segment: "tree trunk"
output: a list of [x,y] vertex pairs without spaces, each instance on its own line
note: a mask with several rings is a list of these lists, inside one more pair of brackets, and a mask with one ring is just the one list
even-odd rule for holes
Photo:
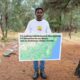
[[6,28],[5,33],[5,38],[7,38],[8,30],[8,15],[6,13],[5,18],[5,23],[6,27],[5,30]]
[[4,29],[2,23],[2,14],[1,17],[1,25],[2,37],[4,37]]

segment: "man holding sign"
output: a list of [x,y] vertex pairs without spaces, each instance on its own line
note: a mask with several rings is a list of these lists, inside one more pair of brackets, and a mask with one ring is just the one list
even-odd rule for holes
[[[25,33],[38,35],[47,34],[51,34],[51,29],[50,31],[49,23],[44,19],[43,18],[44,12],[43,8],[36,8],[35,11],[36,18],[34,19],[29,22],[25,31]],[[47,77],[44,70],[45,66],[45,61],[40,61],[40,66],[38,61],[35,61],[33,62],[34,66],[34,72],[35,70],[33,77],[33,79],[37,79],[39,76],[39,69],[40,71],[40,76],[44,79],[48,78]]]

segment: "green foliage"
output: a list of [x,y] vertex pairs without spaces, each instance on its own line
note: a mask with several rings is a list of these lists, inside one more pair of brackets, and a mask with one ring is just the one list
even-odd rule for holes
[[34,17],[34,8],[36,8],[36,6],[39,6],[40,0],[36,1],[38,0],[31,0],[33,1],[29,0],[0,0],[0,18],[2,15],[2,19],[0,19],[0,24],[2,24],[2,30],[3,34],[6,34],[2,36],[5,37],[6,36],[7,37],[8,30],[13,29],[11,30],[18,31],[23,31],[27,25],[28,21]]
[[80,28],[80,22],[79,24],[80,20],[80,14],[79,16],[80,12],[80,4],[79,0],[53,0],[49,1],[51,0],[45,0],[47,1],[43,1],[43,6],[46,12],[47,18],[50,24],[52,30],[54,30],[56,27],[58,30],[62,30],[63,27],[64,29],[64,27],[72,25],[78,28]]
[[46,12],[45,11],[46,15],[45,13],[46,16],[45,16],[48,21],[49,21],[51,28],[54,31],[57,27],[57,30],[61,30],[60,29],[71,24],[77,27],[78,28],[80,28],[80,4],[79,0],[51,0],[53,2],[50,2],[50,0],[4,0],[0,0],[0,18],[3,18],[1,19],[0,19],[0,23],[2,27],[1,28],[3,36],[3,40],[6,36],[7,37],[8,30],[11,29],[15,31],[24,31],[24,30],[26,27],[29,20],[34,18],[34,10],[35,8],[40,6],[44,8]]

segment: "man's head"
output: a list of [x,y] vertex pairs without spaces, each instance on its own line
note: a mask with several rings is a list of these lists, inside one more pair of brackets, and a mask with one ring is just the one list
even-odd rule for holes
[[36,8],[35,11],[35,13],[37,20],[41,21],[43,17],[44,13],[44,12],[43,8]]

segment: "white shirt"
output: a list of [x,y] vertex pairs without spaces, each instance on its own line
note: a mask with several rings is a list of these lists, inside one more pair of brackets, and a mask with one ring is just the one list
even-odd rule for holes
[[40,34],[38,35],[43,34],[51,34],[51,29],[50,31],[49,23],[44,19],[41,20],[43,21],[38,21],[35,19],[34,19],[29,22],[25,31],[25,33],[32,34]]

